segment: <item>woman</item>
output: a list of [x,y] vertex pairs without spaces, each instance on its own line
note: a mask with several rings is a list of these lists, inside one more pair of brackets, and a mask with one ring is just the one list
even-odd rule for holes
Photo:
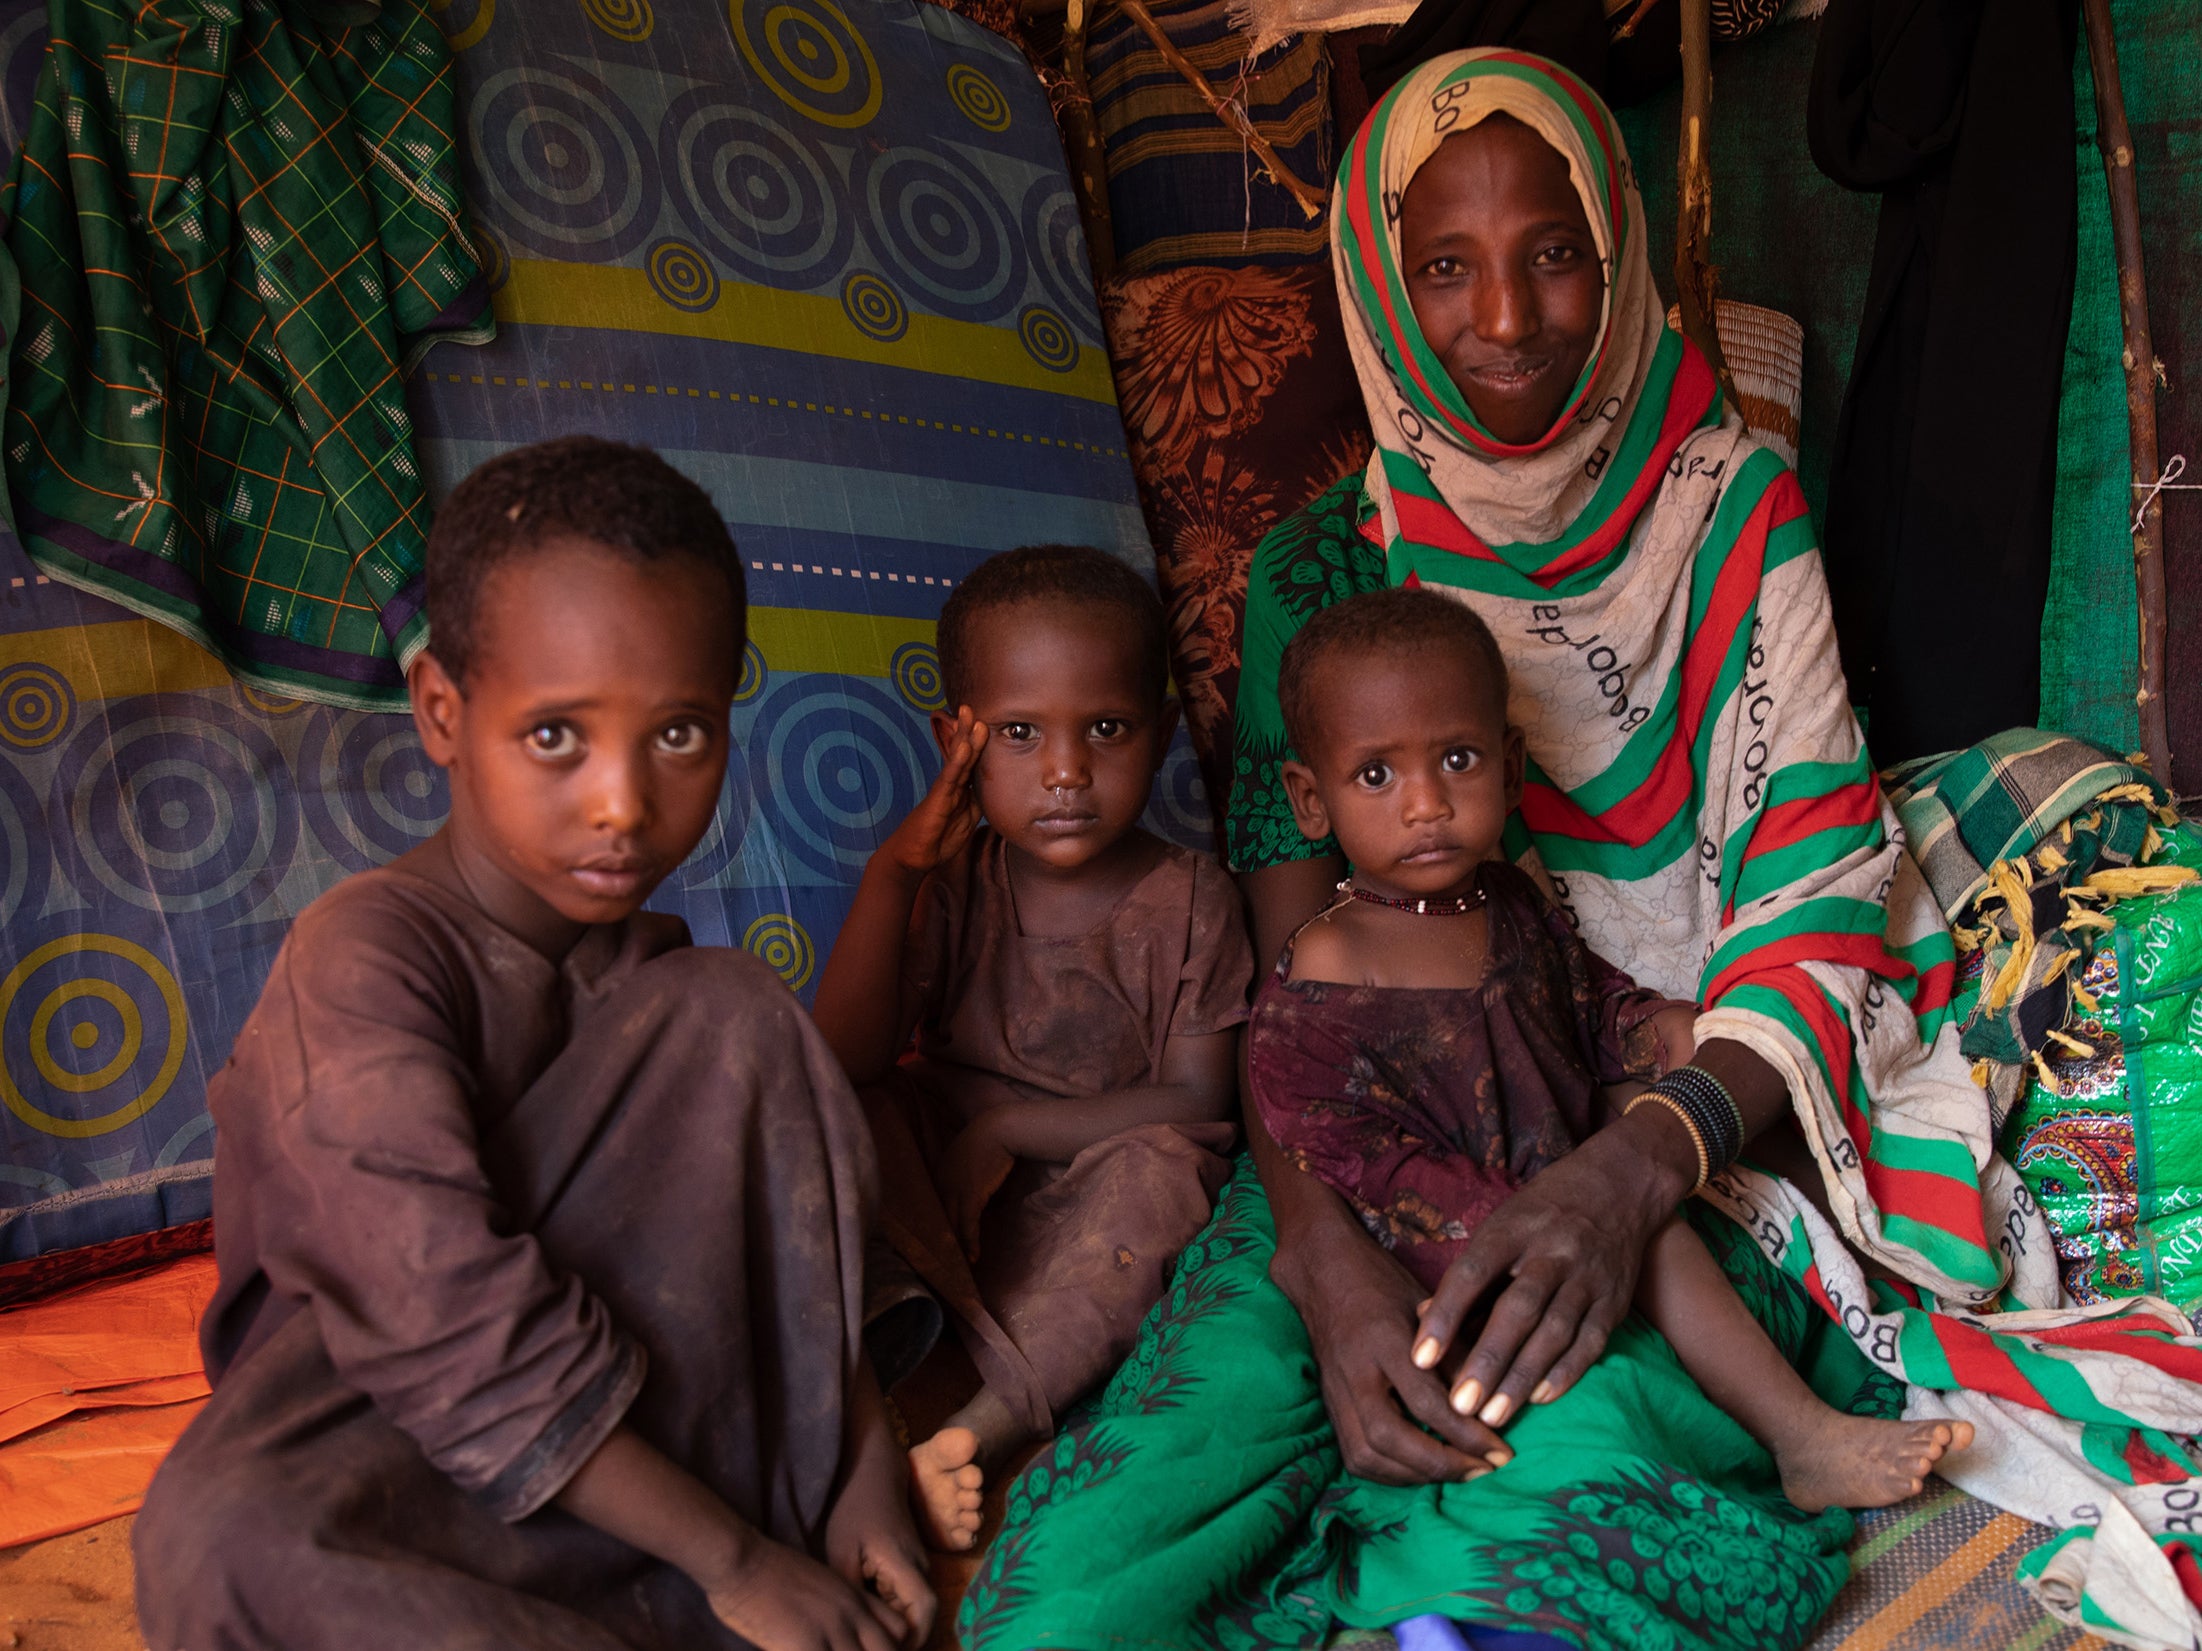
[[[1909,1412],[1973,1420],[1983,1441],[1945,1471],[2006,1505],[2069,1524],[2091,1491],[2108,1535],[2140,1535],[2107,1486],[2086,1480],[2076,1419],[2162,1428],[2202,1413],[2195,1358],[2064,1360],[1928,1308],[2060,1303],[2047,1237],[1993,1136],[1949,1024],[1955,953],[1877,788],[1845,695],[1809,520],[1793,478],[1720,403],[1704,360],[1664,326],[1645,255],[1643,211],[1611,113],[1565,70],[1503,49],[1426,63],[1377,105],[1346,156],[1333,206],[1334,263],[1377,456],[1264,541],[1251,575],[1229,834],[1265,956],[1323,902],[1341,866],[1297,835],[1279,781],[1278,655],[1311,612],[1354,591],[1410,581],[1457,590],[1499,637],[1532,763],[1508,849],[1571,911],[1589,944],[1662,993],[1702,1002],[1693,1064],[1732,1097],[1746,1137],[1794,1117],[1798,1174],[1823,1192],[1847,1240],[1901,1285],[1872,1287],[1827,1220],[1786,1183],[1736,1170],[1707,1196],[1747,1224],[1703,1223],[1757,1312],[1832,1402],[1866,1401],[1880,1377],[1912,1382]],[[1695,1143],[1666,1107],[1642,1107],[1557,1163],[1488,1218],[1432,1300],[1254,1128],[1260,1185],[1242,1171],[1103,1405],[1012,1491],[1007,1525],[964,1610],[973,1645],[1307,1645],[1336,1624],[1379,1626],[1426,1613],[1584,1646],[1800,1644],[1845,1574],[1846,1516],[1803,1517],[1626,1308],[1646,1241],[1701,1176]],[[1993,1403],[1968,1385],[2032,1405],[2033,1454]],[[2106,1335],[2161,1338],[2171,1321],[2140,1308]],[[1472,1341],[1468,1312],[1503,1284]]]

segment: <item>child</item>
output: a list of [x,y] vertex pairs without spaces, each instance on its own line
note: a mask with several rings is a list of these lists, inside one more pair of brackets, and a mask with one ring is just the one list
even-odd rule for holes
[[[930,793],[872,857],[817,992],[816,1021],[864,1095],[880,1146],[886,1236],[953,1314],[985,1383],[976,1398],[912,1453],[913,1489],[928,1536],[944,1549],[970,1548],[978,1530],[983,1473],[1019,1445],[1052,1433],[1055,1415],[1121,1362],[1163,1286],[1165,1268],[1205,1222],[1226,1170],[1237,1046],[1253,965],[1234,890],[1213,860],[1164,843],[1137,827],[1173,729],[1161,605],[1143,578],[1100,550],[1049,546],[1011,552],[985,562],[948,599],[938,627],[941,674],[954,715],[933,715],[945,767]],[[917,1059],[896,1070],[915,1032]]]
[[[1507,724],[1505,667],[1491,634],[1463,603],[1424,589],[1397,588],[1355,596],[1314,617],[1284,651],[1278,691],[1294,751],[1282,774],[1300,830],[1312,840],[1335,836],[1352,869],[1338,902],[1295,934],[1257,998],[1249,1053],[1253,1101],[1285,1154],[1345,1197],[1375,1234],[1431,1290],[1481,1220],[1513,1189],[1569,1150],[1594,1126],[1598,1087],[1687,1060],[1694,1009],[1649,995],[1588,953],[1529,877],[1499,857],[1502,833],[1523,792],[1521,735]],[[1822,1403],[1783,1359],[1689,1226],[1676,1219],[1648,1256],[1637,1302],[1706,1393],[1772,1451],[1788,1497],[1801,1508],[1882,1506],[1914,1493],[1939,1457],[1970,1442],[1969,1424],[1891,1422],[1845,1415]],[[1481,1413],[1493,1427],[1508,1419],[1503,1395]]]
[[647,451],[575,436],[502,455],[463,480],[436,516],[427,552],[432,644],[409,673],[415,719],[428,754],[451,774],[452,816],[437,836],[393,864],[352,877],[300,915],[209,1099],[220,1130],[215,1184],[221,1285],[201,1327],[214,1396],[157,1475],[135,1532],[142,1625],[152,1651],[502,1645],[569,1651],[716,1646],[884,1651],[923,1640],[935,1609],[882,1402],[858,1347],[859,1264],[875,1169],[855,1097],[795,1002],[764,967],[738,952],[691,947],[683,923],[639,908],[706,830],[720,791],[746,616],[740,559],[705,493]]

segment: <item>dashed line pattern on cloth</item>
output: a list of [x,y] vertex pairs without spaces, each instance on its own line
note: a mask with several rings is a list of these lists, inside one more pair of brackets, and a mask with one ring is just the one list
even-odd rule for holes
[[553,389],[599,393],[645,394],[771,406],[888,424],[901,424],[947,432],[1073,450],[1105,458],[1126,459],[1124,448],[899,414],[875,413],[871,410],[742,392],[666,384],[532,378],[515,375],[489,375],[428,372],[418,375],[426,380],[521,389]]
[[750,565],[754,571],[765,571],[769,564],[770,571],[852,578],[861,581],[868,577],[872,580],[950,588],[956,583],[952,578],[890,572],[884,574],[875,570],[775,561],[751,560]]

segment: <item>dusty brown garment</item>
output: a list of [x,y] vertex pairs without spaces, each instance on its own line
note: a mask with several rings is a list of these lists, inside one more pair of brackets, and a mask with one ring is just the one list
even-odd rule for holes
[[682,1575],[545,1504],[623,1419],[778,1540],[817,1550],[840,1457],[844,1398],[857,1358],[861,1247],[874,1170],[861,1118],[831,1053],[777,979],[745,954],[688,946],[684,924],[652,913],[588,933],[559,966],[401,863],[347,881],[301,916],[209,1100],[220,1129],[215,1184],[220,1288],[201,1329],[215,1396],[156,1477],[136,1532],[141,1622],[153,1651],[259,1648],[736,1646]]
[[897,1250],[943,1299],[986,1381],[1036,1433],[1053,1431],[1054,1414],[1123,1361],[1177,1254],[1206,1221],[1226,1173],[1232,1126],[1144,1126],[1098,1142],[1064,1166],[1022,1164],[987,1209],[976,1271],[962,1257],[930,1173],[968,1119],[1011,1098],[1082,1098],[1158,1083],[1167,1039],[1221,1033],[1245,1021],[1253,961],[1234,888],[1213,860],[1171,845],[1105,922],[1081,937],[1035,937],[1021,933],[1002,839],[983,830],[962,858],[930,877],[919,898],[905,951],[905,981],[918,1008],[917,1059],[864,1096],[882,1158],[883,1225]]
[[1249,1051],[1250,1096],[1286,1158],[1336,1191],[1427,1290],[1433,1290],[1483,1220],[1519,1187],[1589,1136],[1598,1085],[1657,1077],[1661,1050],[1654,1018],[1663,1008],[1692,1009],[1642,988],[1584,946],[1568,920],[1518,867],[1491,863],[1478,876],[1488,924],[1488,969],[1474,987],[1379,987],[1291,977],[1296,933],[1256,999]]

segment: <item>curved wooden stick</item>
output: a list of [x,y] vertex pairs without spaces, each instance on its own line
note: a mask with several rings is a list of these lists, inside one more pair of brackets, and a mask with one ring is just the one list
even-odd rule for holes
[[2162,550],[2163,507],[2156,413],[2157,372],[2148,314],[2133,147],[2124,104],[2108,0],[2083,0],[2082,8],[2097,109],[2097,139],[2108,181],[2123,333],[2133,487],[2143,500],[2131,523],[2139,613],[2138,707],[2143,745],[2158,783],[2171,784],[2164,657],[2169,616]]
[[1107,282],[1115,273],[1116,262],[1104,146],[1097,125],[1085,58],[1088,0],[1069,0],[1062,51],[1068,90],[1055,107],[1078,190],[1092,271],[1097,285]]
[[1326,196],[1309,188],[1283,161],[1256,128],[1241,103],[1218,94],[1205,76],[1170,39],[1141,0],[1116,0],[1148,36],[1160,54],[1204,100],[1219,120],[1241,136],[1271,181],[1290,193],[1310,221],[1321,218],[1327,208]]

